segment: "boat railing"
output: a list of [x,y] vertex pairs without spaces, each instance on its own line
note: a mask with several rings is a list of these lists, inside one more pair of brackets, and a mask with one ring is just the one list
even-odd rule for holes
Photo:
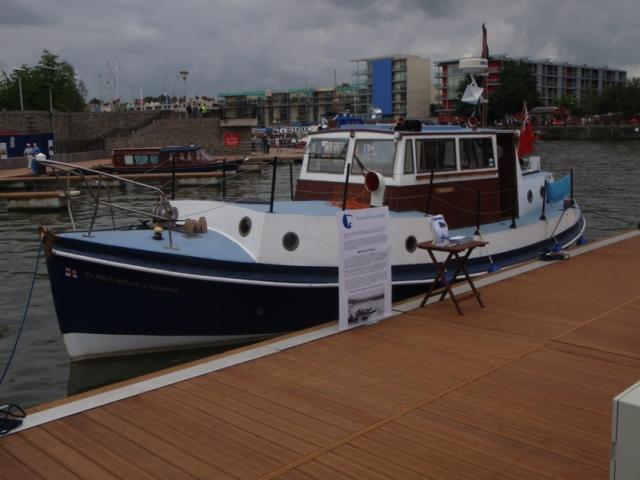
[[[111,220],[111,225],[114,230],[118,228],[116,221],[116,211],[123,212],[147,219],[144,225],[150,220],[168,230],[170,247],[172,247],[172,234],[177,218],[177,213],[170,203],[166,193],[160,188],[140,182],[135,179],[128,178],[98,170],[73,164],[51,160],[38,160],[39,163],[49,168],[55,177],[67,200],[67,209],[73,232],[78,230],[73,207],[74,203],[87,203],[86,201],[72,194],[72,182],[80,181],[81,186],[91,195],[91,201],[89,205],[92,209],[88,228],[85,235],[90,236],[95,229],[97,219],[101,209],[107,209]],[[117,181],[119,185],[130,185],[150,195],[156,195],[155,206],[150,210],[144,210],[117,203],[113,200],[109,184]]]

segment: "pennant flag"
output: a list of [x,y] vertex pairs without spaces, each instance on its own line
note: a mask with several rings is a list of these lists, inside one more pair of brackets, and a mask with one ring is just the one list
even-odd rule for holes
[[530,120],[528,113],[526,102],[525,101],[523,108],[523,117],[518,146],[518,157],[522,158],[529,155],[535,151],[534,144],[534,132]]
[[485,27],[485,24],[483,22],[482,27],[482,49],[481,58],[488,59],[489,57],[489,50],[487,40],[487,31]]

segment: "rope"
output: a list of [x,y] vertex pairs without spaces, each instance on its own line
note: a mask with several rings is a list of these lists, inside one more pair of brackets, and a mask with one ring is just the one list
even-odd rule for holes
[[33,272],[29,291],[23,315],[16,337],[12,350],[1,377],[0,378],[0,385],[2,384],[5,378],[14,357],[17,347],[25,322],[28,312],[35,284],[42,248],[42,242],[39,242],[39,247]]

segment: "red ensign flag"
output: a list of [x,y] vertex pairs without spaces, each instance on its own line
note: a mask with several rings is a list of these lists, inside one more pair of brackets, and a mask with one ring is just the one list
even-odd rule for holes
[[532,126],[529,117],[526,103],[525,101],[523,111],[523,117],[522,126],[520,132],[520,137],[518,145],[518,157],[521,158],[531,154],[535,151],[534,144],[534,134]]

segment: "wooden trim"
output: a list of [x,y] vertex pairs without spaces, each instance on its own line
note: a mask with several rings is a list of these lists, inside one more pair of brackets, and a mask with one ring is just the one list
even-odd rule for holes
[[[484,169],[464,171],[446,172],[434,172],[434,178],[449,178],[466,177],[478,175],[487,175],[482,179],[496,178],[498,173],[497,168],[493,168],[489,169]],[[421,180],[425,179],[429,179],[431,175],[430,173],[416,173],[416,179]]]

